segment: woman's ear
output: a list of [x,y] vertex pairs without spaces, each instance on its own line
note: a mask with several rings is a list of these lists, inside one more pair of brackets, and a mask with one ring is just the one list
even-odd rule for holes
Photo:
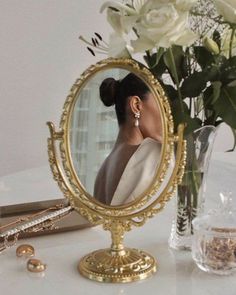
[[129,102],[130,107],[131,111],[133,114],[140,113],[142,109],[142,100],[137,96],[131,96]]

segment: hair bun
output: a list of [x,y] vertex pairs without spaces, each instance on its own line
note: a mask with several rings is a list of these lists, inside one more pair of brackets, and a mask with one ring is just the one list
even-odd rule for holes
[[108,107],[114,105],[115,103],[119,88],[119,81],[114,79],[115,78],[106,78],[102,83],[99,90],[100,92],[100,97],[104,105]]

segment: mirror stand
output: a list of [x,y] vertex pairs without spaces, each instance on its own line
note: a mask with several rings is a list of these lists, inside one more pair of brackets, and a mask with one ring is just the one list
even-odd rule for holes
[[[95,205],[91,202],[84,198],[82,193],[79,199],[73,191],[71,185],[74,187],[73,178],[65,166],[60,165],[57,151],[56,142],[63,140],[64,133],[62,131],[56,132],[53,123],[47,122],[50,132],[50,136],[48,139],[48,152],[50,165],[54,178],[57,182],[65,197],[69,199],[70,205],[75,208],[78,212],[89,220],[92,224],[103,224],[103,229],[111,231],[112,244],[110,248],[97,250],[83,257],[80,261],[78,267],[79,272],[84,276],[92,280],[103,282],[130,282],[144,279],[156,272],[157,267],[155,259],[152,256],[141,250],[135,249],[125,248],[123,244],[124,233],[131,230],[132,226],[141,226],[150,218],[163,209],[165,204],[174,193],[177,185],[181,181],[184,170],[186,158],[186,144],[183,138],[184,125],[180,124],[178,128],[178,133],[169,138],[169,144],[172,145],[177,142],[175,166],[166,186],[161,193],[159,199],[154,200],[150,205],[138,212],[127,216],[120,215],[107,215],[109,209],[98,211],[99,206]],[[60,145],[62,161],[64,161],[64,151]],[[97,212],[94,211],[96,207]]]
[[106,228],[106,229],[110,230],[111,234],[112,241],[111,248],[103,249],[95,251],[87,255],[80,260],[78,267],[79,272],[86,277],[90,279],[102,282],[129,282],[136,281],[147,278],[155,272],[157,268],[155,259],[152,256],[145,252],[137,249],[125,248],[123,244],[124,233],[125,231],[123,222],[115,221],[111,223],[110,229]]
[[[154,257],[138,249],[132,249],[124,247],[123,242],[124,234],[131,230],[133,226],[140,227],[149,219],[162,210],[176,190],[177,186],[181,181],[184,171],[186,159],[186,144],[183,138],[184,124],[179,124],[177,134],[174,133],[174,124],[170,106],[167,98],[159,83],[147,68],[131,59],[115,59],[109,58],[89,67],[72,86],[64,104],[60,122],[60,129],[56,131],[53,123],[48,122],[50,133],[48,140],[48,153],[50,166],[55,180],[72,207],[92,224],[97,225],[103,225],[104,230],[111,231],[112,244],[110,248],[98,250],[88,254],[80,260],[78,267],[79,272],[84,276],[92,280],[103,282],[130,282],[144,279],[156,272],[157,265]],[[96,170],[104,160],[100,161],[110,149],[117,135],[110,132],[117,123],[116,113],[111,113],[101,105],[98,90],[106,77],[111,77],[117,87],[117,80],[121,80],[121,74],[125,76],[122,81],[129,83],[129,79],[141,82],[142,87],[147,88],[150,95],[148,99],[154,111],[150,123],[161,128],[161,156],[151,184],[147,189],[137,194],[135,200],[126,204],[117,205],[109,205],[98,201],[89,193],[94,186],[94,182],[89,181],[94,178]],[[103,130],[109,130],[109,137],[105,136]],[[85,180],[88,175],[89,185],[85,187]],[[94,138],[96,145],[98,153],[94,153]],[[149,171],[153,172],[154,166],[150,166]],[[89,141],[88,130],[93,141]],[[146,161],[146,157],[142,163],[144,168]],[[147,115],[150,107],[146,105]],[[130,171],[136,170],[132,166]],[[71,136],[73,131],[75,136]]]

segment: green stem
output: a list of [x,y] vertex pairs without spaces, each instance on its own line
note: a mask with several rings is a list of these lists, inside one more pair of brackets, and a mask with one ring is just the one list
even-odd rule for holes
[[178,76],[177,71],[176,65],[173,53],[172,48],[169,48],[170,52],[171,62],[173,67],[174,73],[173,73],[175,81],[177,88],[178,97],[182,113],[183,115],[184,113],[184,106],[182,96],[180,89],[180,84]]
[[232,56],[233,41],[236,28],[235,27],[233,28],[232,29],[230,40],[229,53],[229,58],[233,57]]
[[191,117],[192,105],[192,99],[190,96],[189,101],[189,114]]

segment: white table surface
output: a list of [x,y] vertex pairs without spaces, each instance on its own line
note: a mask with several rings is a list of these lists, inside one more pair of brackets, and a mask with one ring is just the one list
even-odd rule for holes
[[[125,245],[145,250],[154,256],[158,262],[158,271],[150,278],[139,282],[123,284],[110,284],[94,282],[82,277],[77,271],[77,263],[82,256],[94,250],[107,247],[110,243],[109,233],[104,231],[99,227],[49,236],[29,239],[24,241],[33,245],[36,250],[36,256],[48,265],[44,278],[27,272],[24,261],[15,256],[15,246],[0,255],[0,294],[23,295],[63,294],[67,295],[90,294],[124,294],[197,295],[236,295],[236,274],[225,277],[210,275],[199,270],[192,260],[190,251],[174,251],[169,249],[167,242],[170,231],[172,217],[174,213],[174,200],[172,200],[161,213],[151,219],[141,228],[135,228],[125,236]],[[35,200],[40,197],[46,199],[50,196],[60,197],[61,195],[56,186],[51,179],[46,166],[0,178],[0,186],[1,204],[12,204],[14,200],[18,203],[27,200],[32,201],[31,197]],[[207,183],[206,202],[206,207],[215,206],[219,199],[218,194],[220,190],[232,189],[236,200],[236,153],[225,154],[221,153],[214,153],[212,159]]]

